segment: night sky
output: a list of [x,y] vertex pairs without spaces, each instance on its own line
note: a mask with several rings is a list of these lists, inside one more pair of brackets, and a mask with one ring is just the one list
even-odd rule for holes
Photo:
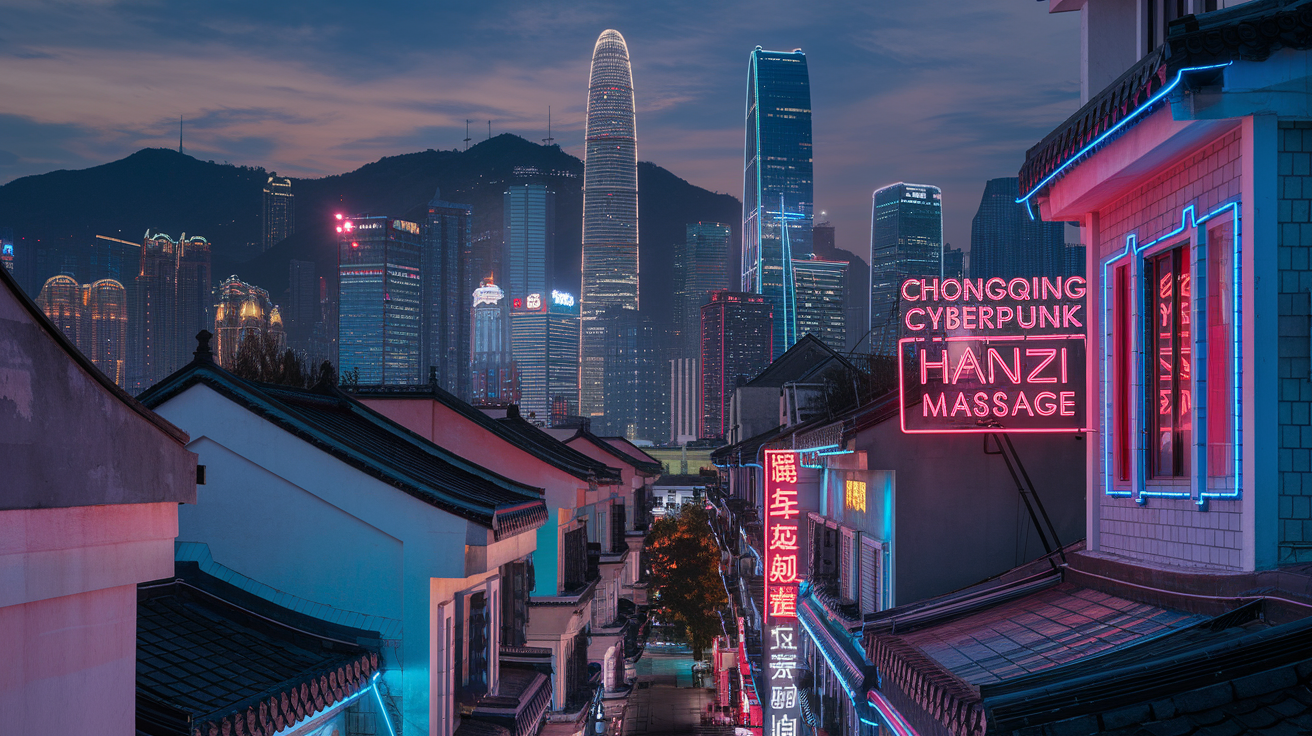
[[0,0],[0,182],[63,168],[83,168],[118,159],[142,147],[177,147],[179,114],[186,117],[185,150],[198,158],[264,167],[293,177],[342,173],[389,154],[462,147],[467,118],[475,141],[507,131],[536,141],[545,137],[550,104],[556,141],[581,159],[588,69],[593,43],[602,30],[615,27],[625,35],[631,53],[638,110],[639,159],[654,162],[698,185],[741,198],[744,102],[748,54],[754,46],[807,52],[814,113],[816,219],[835,222],[839,246],[867,255],[871,190],[899,179],[943,187],[947,241],[964,247],[986,178],[1015,175],[1026,149],[1078,108],[1079,13],[1048,15],[1048,3],[1029,0],[868,0],[842,3],[728,2],[468,2],[462,3],[232,2],[220,3]]

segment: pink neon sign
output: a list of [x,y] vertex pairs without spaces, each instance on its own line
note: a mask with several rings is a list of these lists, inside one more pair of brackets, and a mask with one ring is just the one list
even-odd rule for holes
[[1009,279],[907,279],[901,286],[901,338],[898,345],[902,430],[908,433],[971,432],[1079,432],[1086,428],[1084,302],[1086,283],[1082,277]]

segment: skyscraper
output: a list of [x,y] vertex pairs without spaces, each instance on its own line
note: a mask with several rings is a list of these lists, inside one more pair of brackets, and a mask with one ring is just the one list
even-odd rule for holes
[[510,299],[522,299],[531,294],[548,295],[552,284],[555,241],[555,193],[542,184],[517,184],[509,186],[504,195],[504,282]]
[[631,309],[614,308],[599,320],[605,327],[603,432],[635,440],[662,441],[669,435],[665,350],[667,341],[667,328],[647,315]]
[[11,228],[0,228],[0,263],[10,274],[14,274],[14,248],[13,237]]
[[518,402],[509,334],[509,311],[504,292],[489,277],[474,291],[471,312],[471,403],[478,405]]
[[730,226],[722,223],[699,223],[687,223],[685,242],[675,247],[674,262],[674,324],[678,331],[677,358],[695,358],[700,352],[700,307],[708,301],[712,293],[730,288],[729,255],[731,232]]
[[811,106],[806,58],[800,49],[792,52],[765,51],[759,46],[750,53],[746,116],[743,222],[742,291],[764,295],[774,314],[773,358],[781,354],[797,340],[792,263],[812,256],[813,180]]
[[729,402],[737,385],[751,379],[773,361],[772,337],[774,333],[771,306],[762,295],[722,291],[713,294],[710,301],[702,307],[701,352],[701,399],[702,411],[701,438],[726,437]]
[[[869,331],[870,268],[867,260],[849,250],[838,248],[836,241],[836,228],[826,220],[813,226],[813,250],[815,258],[847,262],[846,286],[843,298],[847,344],[844,348],[844,352],[854,352],[863,347],[868,350],[866,343]],[[804,334],[799,328],[799,335]]]
[[904,279],[912,277],[941,278],[943,249],[941,190],[935,186],[899,183],[876,190],[873,195],[871,238],[871,329],[870,342],[873,354],[892,357],[896,351],[900,325],[899,290]]
[[1031,219],[1024,205],[1015,203],[1019,193],[1019,179],[1015,177],[991,179],[986,184],[980,206],[972,222],[970,278],[1005,278],[1044,276],[1066,276],[1066,245],[1064,235],[1065,223]]
[[670,376],[670,432],[669,441],[680,446],[698,438],[701,428],[701,377],[698,357],[690,358],[675,358],[668,361]]
[[626,43],[619,31],[605,30],[598,39],[593,51],[588,98],[583,194],[584,201],[581,310],[582,327],[581,350],[580,414],[586,417],[602,415],[606,333],[598,320],[612,308],[636,310],[639,304],[636,124],[632,75]]
[[[469,253],[473,214],[471,205],[443,201],[439,189],[429,202],[424,228],[423,281],[424,344],[422,365],[426,376],[429,367],[436,367],[439,386],[465,400],[470,397],[470,314],[468,300],[472,289],[468,287],[472,277]],[[483,272],[479,278],[491,275]]]
[[840,352],[846,350],[847,338],[846,313],[844,301],[849,273],[849,262],[813,258],[794,262],[795,297],[797,329],[799,337],[809,333],[819,338],[832,349]]
[[152,234],[147,230],[142,244],[135,288],[131,292],[131,338],[129,366],[130,370],[129,383],[134,391],[142,391],[190,361],[197,333],[213,327],[211,311],[213,302],[210,245],[204,237],[183,234],[176,240],[163,233]]
[[263,250],[267,250],[291,235],[295,230],[294,207],[294,198],[291,179],[271,173],[263,189],[263,216],[262,220],[263,232]]
[[[518,378],[520,415],[545,425],[551,424],[553,414],[568,416],[577,415],[578,396],[579,326],[578,310],[573,296],[557,291],[547,295],[530,294],[518,307],[512,306],[510,318],[511,350]],[[557,403],[561,404],[558,411],[552,409]]]
[[423,247],[419,224],[413,222],[381,216],[345,217],[338,215],[339,308],[338,327],[339,369],[345,372],[359,371],[358,381],[362,385],[405,385],[427,380],[426,370],[421,372],[421,263]]
[[215,320],[213,332],[216,338],[215,352],[222,367],[230,369],[234,366],[241,343],[253,336],[274,335],[280,349],[286,346],[286,336],[280,310],[273,303],[267,290],[244,282],[234,275],[221,282],[218,289],[218,303],[215,310]]
[[86,356],[106,375],[121,387],[126,385],[127,327],[128,323],[126,290],[121,283],[106,278],[87,285],[80,285],[69,275],[59,275],[47,280],[35,301],[42,310],[78,348]]
[[960,248],[952,248],[949,244],[945,244],[943,255],[943,278],[947,279],[952,278],[962,278],[966,275],[965,270],[965,256],[964,251]]
[[315,262],[292,259],[289,262],[289,285],[287,307],[285,317],[288,345],[296,350],[305,352],[314,358],[319,357],[312,343],[315,325],[321,318],[319,302],[319,284]]

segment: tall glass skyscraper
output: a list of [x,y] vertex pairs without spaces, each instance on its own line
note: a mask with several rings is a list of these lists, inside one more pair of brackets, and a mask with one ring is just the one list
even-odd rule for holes
[[522,307],[511,307],[511,347],[519,384],[521,416],[545,426],[551,423],[553,406],[561,405],[559,413],[568,416],[577,415],[578,393],[579,328],[578,310],[572,295],[554,291],[551,295],[529,295]]
[[714,294],[701,310],[701,403],[702,409],[701,438],[725,437],[731,428],[729,412],[731,398],[738,385],[756,376],[772,362],[772,311],[764,297],[756,294],[722,291]]
[[548,295],[552,282],[555,241],[555,193],[542,184],[517,184],[509,187],[503,195],[504,211],[503,233],[505,245],[504,260],[504,281],[507,294],[511,299],[523,299],[530,294]]
[[338,223],[339,289],[338,350],[340,369],[347,372],[358,370],[360,385],[411,385],[427,379],[420,367],[421,343],[421,285],[422,243],[420,227],[417,223],[381,216],[343,217]]
[[991,179],[986,184],[980,206],[972,223],[970,278],[1005,278],[1043,276],[1068,276],[1066,262],[1065,224],[1060,222],[1048,222],[1030,218],[1024,206],[1015,201],[1020,196],[1018,177]]
[[295,228],[294,209],[294,198],[291,179],[271,173],[264,186],[262,204],[263,250],[266,251],[292,234]]
[[746,116],[743,214],[742,291],[764,295],[774,314],[773,357],[778,357],[797,340],[792,262],[812,257],[813,180],[811,106],[806,58],[800,49],[792,52],[767,51],[758,46],[750,55]]
[[508,301],[502,289],[489,277],[474,291],[471,312],[471,403],[478,405],[517,403],[519,399],[516,388],[515,373],[511,351]]
[[598,39],[593,51],[588,98],[583,196],[584,201],[581,310],[582,326],[580,415],[599,416],[604,412],[605,351],[606,335],[599,319],[612,308],[636,310],[639,304],[636,124],[632,75],[626,43],[619,31],[605,30]]
[[473,215],[471,205],[443,201],[439,189],[428,203],[426,219],[424,223],[423,284],[424,335],[422,353],[423,374],[427,375],[429,368],[435,368],[439,386],[465,400],[470,397],[470,312],[468,307],[471,260],[469,256]]
[[943,250],[941,190],[935,186],[899,183],[876,190],[873,195],[871,239],[871,327],[870,340],[873,354],[885,356],[895,356],[900,324],[899,290],[903,280],[912,277],[941,278]]
[[200,330],[213,328],[213,297],[210,244],[204,237],[183,235],[176,240],[162,233],[151,234],[147,230],[140,251],[139,270],[135,279],[135,286],[129,293],[131,304],[130,390],[141,391],[188,363],[196,346],[195,337]]
[[729,225],[715,222],[687,223],[685,242],[675,248],[674,261],[675,298],[674,307],[674,324],[679,331],[676,349],[680,358],[696,358],[700,351],[700,307],[708,302],[712,293],[730,288],[729,257],[731,230]]
[[849,263],[845,261],[815,259],[794,261],[796,327],[799,337],[808,334],[815,335],[831,348],[840,352],[846,350],[847,336],[846,315],[844,301],[847,290]]

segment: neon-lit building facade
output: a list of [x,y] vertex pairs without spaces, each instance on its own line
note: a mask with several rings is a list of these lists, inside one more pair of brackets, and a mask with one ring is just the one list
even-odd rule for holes
[[813,334],[835,350],[845,350],[847,342],[847,312],[844,300],[848,290],[849,263],[845,261],[836,261],[814,258],[806,260],[794,261],[796,320],[797,335]]
[[80,285],[69,275],[59,275],[47,280],[35,301],[40,308],[95,366],[118,385],[126,386],[126,365],[128,342],[128,302],[126,289],[121,283],[106,278],[87,285]]
[[279,351],[286,348],[286,338],[281,311],[273,303],[267,290],[247,283],[233,275],[221,282],[218,289],[218,302],[215,308],[215,321],[213,331],[215,336],[214,351],[221,366],[229,370],[235,365],[238,352],[242,343],[250,337],[274,336]]
[[505,298],[504,292],[489,276],[473,294],[471,313],[471,403],[478,405],[516,403],[518,399],[511,352],[509,300]]
[[436,379],[442,388],[466,400],[469,396],[470,376],[470,315],[466,285],[471,279],[472,260],[469,256],[473,215],[472,206],[443,200],[439,189],[428,203],[427,215],[423,228],[423,340],[421,366],[425,375],[432,368],[436,368]]
[[702,411],[701,438],[725,437],[728,433],[729,403],[737,384],[749,380],[771,363],[773,350],[773,311],[765,296],[739,292],[722,291],[712,294],[710,301],[701,308],[701,402]]
[[781,354],[797,340],[792,263],[812,256],[813,179],[811,105],[806,57],[800,49],[792,52],[767,51],[758,46],[750,53],[746,110],[742,246],[742,291],[764,295],[774,314],[773,358]]
[[505,246],[503,271],[507,294],[512,299],[525,299],[529,294],[548,295],[552,284],[555,242],[555,193],[543,184],[512,184],[504,194],[504,220],[503,235]]
[[941,191],[937,186],[897,183],[876,190],[873,195],[871,235],[871,259],[870,342],[874,355],[894,356],[898,339],[900,318],[898,297],[901,284],[909,277],[942,278],[943,231]]
[[598,321],[611,308],[637,310],[639,302],[636,126],[632,75],[626,43],[619,31],[605,30],[598,39],[593,53],[589,85],[583,194],[584,201],[581,309],[582,324],[580,410],[582,416],[597,416],[603,413],[605,329]]
[[510,331],[511,351],[518,377],[520,415],[532,422],[548,425],[553,423],[552,416],[577,416],[578,396],[579,325],[578,309],[571,295],[556,292],[552,295],[531,294],[524,299],[513,300],[510,313]]
[[339,370],[346,372],[359,371],[358,383],[364,385],[409,385],[428,380],[420,366],[422,317],[421,280],[423,243],[420,226],[413,222],[381,216],[353,217],[343,216],[337,221],[338,237],[339,302],[338,339]]
[[295,230],[295,219],[294,198],[291,179],[271,173],[264,186],[262,193],[262,204],[263,250],[267,250],[291,235]]
[[6,271],[12,275],[14,272],[14,264],[15,256],[12,228],[0,228],[0,266],[4,267]]
[[213,328],[213,298],[210,245],[204,237],[183,234],[176,240],[163,233],[151,234],[148,229],[143,240],[135,286],[130,296],[134,319],[131,325],[130,368],[129,383],[133,390],[143,390],[190,361],[197,332]]

